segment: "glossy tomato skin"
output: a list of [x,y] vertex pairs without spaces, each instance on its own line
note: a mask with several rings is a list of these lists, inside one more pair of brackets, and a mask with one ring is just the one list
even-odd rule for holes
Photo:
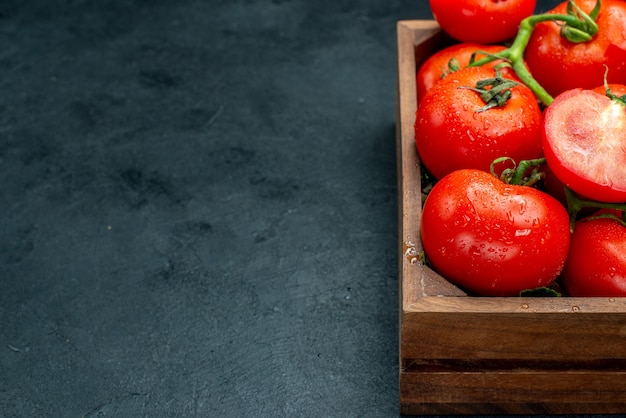
[[[501,51],[506,48],[502,45],[484,45],[473,43],[459,43],[447,47],[432,54],[420,67],[417,73],[416,79],[417,99],[419,103],[427,91],[437,82],[445,76],[451,59],[456,59],[460,68],[466,67],[470,62],[472,55],[478,51],[482,51],[493,54]],[[486,56],[483,54],[476,54],[474,59],[477,60]],[[497,60],[490,64],[492,67],[503,61]]]
[[[622,84],[613,83],[609,83],[608,86],[612,94],[619,97],[626,95],[626,85]],[[606,95],[606,86],[602,85],[592,89],[593,91],[603,95]]]
[[435,19],[446,33],[462,42],[473,42],[485,44],[499,43],[513,38],[516,34],[521,20],[533,14],[536,4],[536,0],[429,0],[430,8]]
[[[441,80],[426,93],[416,111],[415,132],[416,144],[421,161],[434,177],[438,179],[455,170],[465,168],[475,168],[488,171],[493,160],[500,157],[509,157],[516,161],[539,158],[543,155],[541,143],[542,129],[542,115],[535,96],[529,88],[521,84],[511,89],[511,97],[505,106],[476,112],[485,105],[478,93],[463,87],[474,86],[480,80],[494,77],[495,73],[491,67],[468,67],[451,74]],[[508,78],[514,78],[513,70],[503,69],[503,75]]]
[[[570,89],[577,88],[591,89],[604,83],[605,65],[609,67],[608,79],[610,83],[626,84],[626,2],[615,0],[602,0],[600,13],[597,20],[598,32],[591,41],[584,43],[572,43],[560,36],[561,22],[541,22],[536,25],[525,51],[525,59],[535,79],[553,96]],[[588,14],[593,8],[597,0],[577,0],[576,4]],[[565,14],[567,1],[547,13]]]
[[517,296],[520,291],[550,285],[562,269],[568,253],[570,237],[568,214],[564,208],[557,200],[545,193],[529,187],[508,185],[486,172],[468,169],[455,171],[436,183],[426,199],[422,213],[421,236],[424,251],[433,268],[452,283],[482,296]]
[[587,218],[576,222],[574,232],[571,239],[570,252],[561,276],[565,288],[569,296],[580,297],[626,297],[626,227],[615,220],[602,218],[598,219]]
[[559,94],[545,112],[543,135],[542,139],[545,158],[550,169],[561,182],[583,197],[597,201],[618,203],[626,201],[626,107],[612,101],[603,94],[589,90],[573,89]]

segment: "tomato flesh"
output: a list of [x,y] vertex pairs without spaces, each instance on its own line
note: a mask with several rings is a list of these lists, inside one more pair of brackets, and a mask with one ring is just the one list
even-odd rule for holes
[[560,272],[566,260],[570,238],[568,213],[557,200],[545,193],[529,187],[507,185],[489,173],[478,170],[467,169],[453,172],[436,183],[426,199],[422,213],[421,236],[424,251],[433,268],[449,281],[481,296],[517,296],[520,291],[550,285]]
[[626,202],[626,107],[615,102],[603,95],[589,90],[573,89],[559,95],[545,113],[543,142],[544,154],[548,165],[559,180],[577,193],[589,199],[607,202]]

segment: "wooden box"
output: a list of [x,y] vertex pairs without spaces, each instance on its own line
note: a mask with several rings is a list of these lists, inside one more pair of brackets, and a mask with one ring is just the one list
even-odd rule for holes
[[400,379],[400,412],[404,415],[520,414],[606,414],[626,412],[626,298],[530,298],[470,297],[421,262],[421,246],[419,232],[422,199],[420,181],[420,171],[413,130],[416,106],[415,76],[417,68],[428,56],[451,42],[433,20],[413,20],[397,22],[398,63],[397,132],[399,208],[400,339],[399,343]]

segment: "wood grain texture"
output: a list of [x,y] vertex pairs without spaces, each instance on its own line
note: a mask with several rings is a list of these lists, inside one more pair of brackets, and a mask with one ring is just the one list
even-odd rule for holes
[[398,21],[398,76],[397,143],[399,197],[400,349],[400,406],[402,414],[442,415],[447,414],[606,414],[626,412],[626,298],[491,298],[471,297],[422,263],[419,231],[422,199],[419,162],[415,147],[413,126],[416,108],[415,79],[417,67],[434,52],[451,43],[433,20]]

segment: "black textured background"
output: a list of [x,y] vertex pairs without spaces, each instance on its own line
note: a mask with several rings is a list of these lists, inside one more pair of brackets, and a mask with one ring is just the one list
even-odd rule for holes
[[426,1],[274,0],[255,1],[185,0],[0,0],[0,417],[193,416],[268,416],[397,417],[397,247],[395,134],[396,20],[431,18]]

